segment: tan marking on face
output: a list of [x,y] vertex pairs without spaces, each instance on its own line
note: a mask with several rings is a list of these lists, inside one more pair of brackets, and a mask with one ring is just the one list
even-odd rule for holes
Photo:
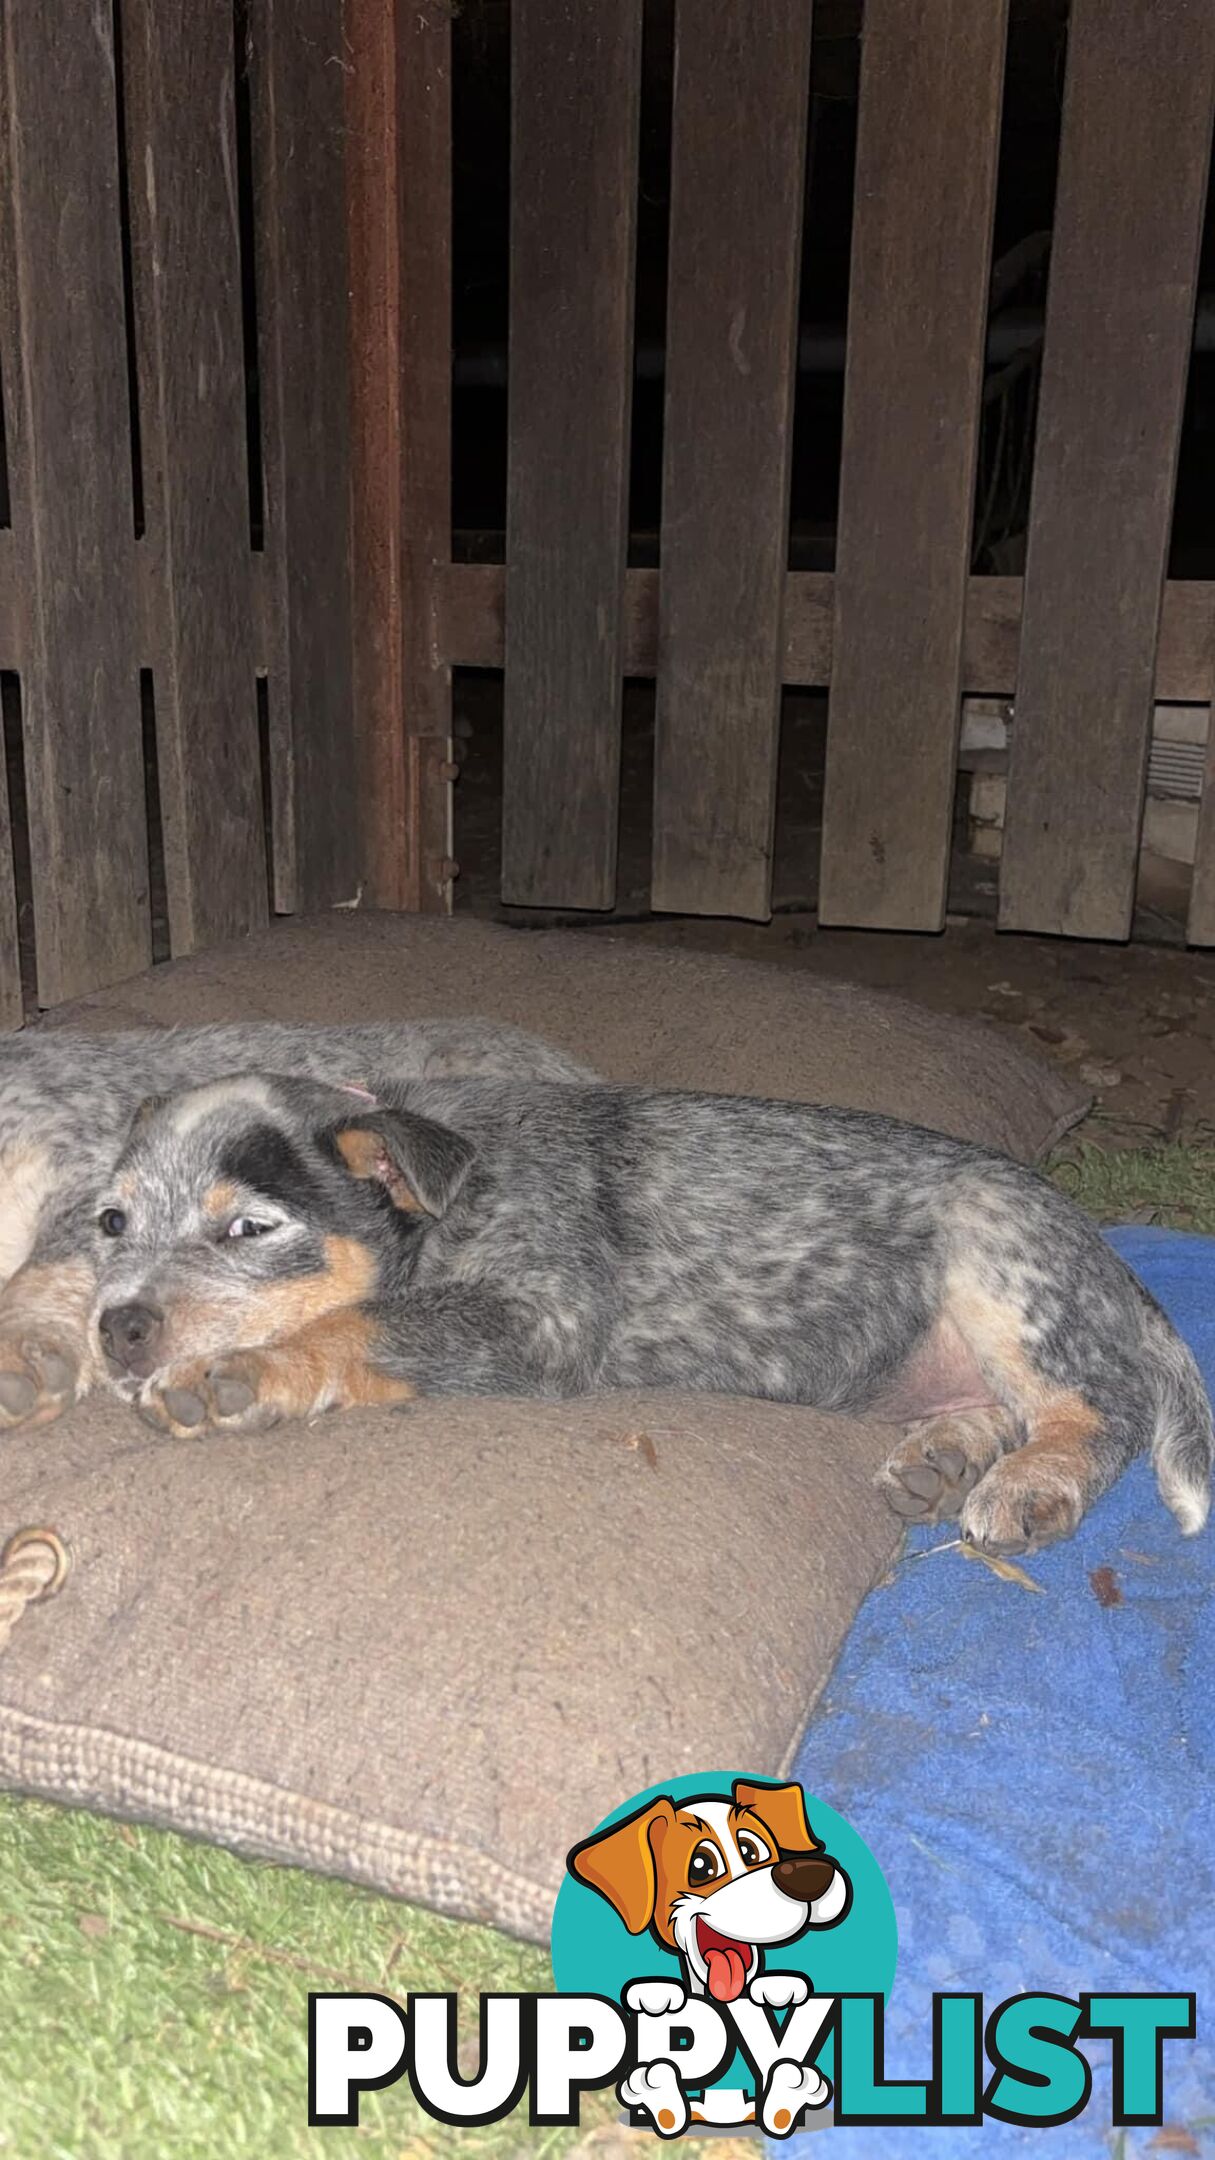
[[352,1238],[332,1236],[324,1241],[325,1265],[307,1275],[245,1287],[229,1298],[169,1301],[165,1306],[164,1362],[176,1364],[198,1356],[214,1356],[239,1348],[253,1348],[292,1336],[333,1312],[361,1305],[375,1288],[379,1264],[370,1249]]
[[397,1208],[407,1212],[426,1213],[402,1172],[389,1155],[382,1137],[373,1130],[361,1127],[351,1127],[337,1134],[338,1149],[351,1172],[357,1179],[381,1183]]
[[239,1202],[239,1196],[235,1187],[230,1182],[222,1181],[212,1186],[205,1194],[202,1205],[204,1214],[211,1220],[218,1221],[235,1210]]

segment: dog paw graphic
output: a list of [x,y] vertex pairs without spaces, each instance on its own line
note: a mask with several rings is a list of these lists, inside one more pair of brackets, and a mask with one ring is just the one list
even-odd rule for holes
[[762,2126],[770,2136],[787,2137],[796,2128],[803,2110],[821,2107],[829,2097],[831,2088],[814,2066],[781,2058],[773,2065],[765,2091],[761,2115]]
[[659,2017],[678,2013],[684,2006],[687,1999],[685,1991],[678,1982],[665,1979],[631,1982],[625,1993],[625,2007],[635,2013]]
[[290,1412],[290,1404],[275,1399],[270,1367],[257,1351],[244,1351],[213,1360],[168,1368],[143,1385],[135,1406],[142,1418],[156,1429],[176,1437],[195,1435],[207,1428],[227,1432],[264,1431]]
[[681,2135],[688,2125],[688,2108],[673,2065],[665,2060],[637,2067],[617,2087],[621,2105],[645,2111],[660,2137],[671,2138]]
[[757,1975],[748,1988],[749,1997],[755,2003],[778,2009],[800,2005],[808,2000],[811,1991],[808,1980],[801,1974],[775,1972]]

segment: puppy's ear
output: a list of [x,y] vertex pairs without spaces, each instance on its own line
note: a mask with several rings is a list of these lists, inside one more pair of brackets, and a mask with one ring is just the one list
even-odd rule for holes
[[766,1785],[736,1780],[732,1789],[735,1806],[751,1809],[771,1830],[782,1852],[802,1853],[820,1850],[821,1842],[814,1836],[808,1821],[803,1790],[800,1784]]
[[673,1803],[665,1796],[576,1846],[568,1855],[567,1866],[573,1875],[600,1893],[614,1908],[632,1935],[643,1933],[654,1920],[657,1896],[657,1875],[654,1833],[659,1841],[676,1818]]
[[462,1186],[476,1154],[465,1138],[441,1124],[405,1111],[378,1109],[337,1126],[331,1135],[340,1156],[353,1177],[379,1183],[399,1210],[441,1218]]

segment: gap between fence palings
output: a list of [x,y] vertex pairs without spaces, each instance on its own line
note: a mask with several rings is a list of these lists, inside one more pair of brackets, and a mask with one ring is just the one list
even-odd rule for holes
[[427,0],[399,9],[378,0],[346,0],[345,43],[352,420],[351,448],[354,646],[354,766],[359,798],[367,905],[443,912],[451,904],[451,671],[435,650],[435,581],[450,556],[451,208],[450,4]]
[[1169,541],[1215,97],[1215,7],[1201,0],[1072,0],[1058,185],[1027,554],[1022,643],[1001,872],[1002,927],[1086,937],[1124,938],[1131,925],[1153,699],[1158,623]]

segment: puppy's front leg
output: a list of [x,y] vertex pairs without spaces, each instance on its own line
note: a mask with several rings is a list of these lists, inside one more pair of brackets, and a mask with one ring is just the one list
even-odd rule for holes
[[74,1201],[54,1211],[36,1239],[30,1257],[10,1278],[0,1294],[0,1430],[47,1425],[88,1392],[97,1371],[96,1356],[90,1333],[90,1317],[96,1291],[97,1271],[88,1249],[92,1213]]
[[477,1286],[449,1286],[392,1303],[341,1309],[276,1342],[232,1351],[163,1369],[144,1384],[135,1407],[157,1429],[180,1437],[209,1427],[229,1431],[262,1431],[285,1419],[311,1417],[328,1410],[365,1406],[400,1406],[419,1393],[540,1393],[557,1391],[530,1343],[527,1316]]
[[399,1405],[411,1399],[417,1390],[373,1361],[378,1333],[369,1312],[355,1306],[332,1313],[280,1341],[165,1368],[145,1383],[134,1405],[143,1418],[159,1430],[180,1436],[211,1427],[232,1432],[263,1431],[285,1419],[311,1417],[323,1411],[365,1405]]

